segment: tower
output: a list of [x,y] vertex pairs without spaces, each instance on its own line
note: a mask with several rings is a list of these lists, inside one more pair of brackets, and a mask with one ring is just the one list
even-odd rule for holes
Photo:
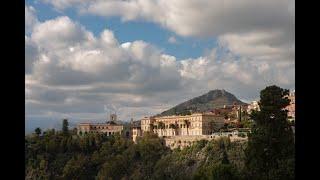
[[117,119],[117,115],[115,114],[111,114],[110,117],[110,121],[116,121]]

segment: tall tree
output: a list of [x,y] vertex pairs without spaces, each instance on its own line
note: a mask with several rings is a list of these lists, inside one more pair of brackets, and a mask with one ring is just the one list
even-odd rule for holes
[[289,99],[285,96],[289,95],[289,91],[276,86],[269,86],[260,92],[260,103],[259,101],[260,111],[255,111],[251,114],[251,118],[255,121],[255,125],[253,126],[251,135],[249,134],[248,146],[246,150],[246,166],[248,170],[249,179],[294,179],[294,138],[293,133],[287,121],[287,110],[283,109],[289,104]]
[[165,124],[163,122],[159,122],[158,125],[158,126],[161,130],[161,134],[163,135],[163,129],[165,129]]
[[40,128],[38,126],[35,130],[35,134],[38,136],[40,136],[41,132],[42,132]]
[[188,120],[184,120],[185,126],[186,124],[187,131],[187,135],[189,135],[189,134],[188,130],[190,125],[190,121]]
[[224,164],[230,164],[230,162],[228,158],[228,155],[226,151],[224,142],[222,142],[221,147],[222,153],[223,151],[222,155],[222,159],[221,163]]
[[62,132],[64,135],[68,135],[69,133],[69,126],[68,128],[69,124],[67,119],[63,119],[62,130]]

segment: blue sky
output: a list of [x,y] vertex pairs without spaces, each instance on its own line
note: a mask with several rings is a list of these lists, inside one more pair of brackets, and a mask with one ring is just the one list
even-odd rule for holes
[[[104,17],[84,15],[79,14],[75,9],[69,8],[63,11],[55,10],[51,5],[37,1],[27,0],[26,4],[34,7],[36,11],[39,21],[44,21],[55,18],[59,16],[67,16],[76,21],[80,23],[97,36],[106,28],[112,30],[119,42],[122,43],[129,42],[137,40],[142,40],[151,43],[161,49],[164,53],[169,54],[174,56],[178,59],[195,58],[201,56],[212,49],[212,48],[217,47],[217,42],[215,37],[205,38],[184,37],[176,35],[175,33],[169,31],[155,23],[139,21],[122,22],[119,17]],[[168,40],[170,37],[174,37],[177,39],[177,43],[169,43]]]
[[83,121],[105,121],[108,113],[103,109],[106,105],[110,111],[117,111],[119,118],[125,121],[159,113],[184,101],[203,94],[214,89],[224,89],[247,102],[259,99],[259,90],[274,84],[287,89],[295,89],[295,50],[294,27],[295,5],[293,0],[273,0],[257,2],[256,0],[223,0],[174,0],[170,1],[152,0],[103,1],[99,0],[84,1],[72,0],[27,0],[25,7],[25,55],[26,131],[31,131],[38,126],[45,129],[59,126],[61,119],[68,118],[72,124]]

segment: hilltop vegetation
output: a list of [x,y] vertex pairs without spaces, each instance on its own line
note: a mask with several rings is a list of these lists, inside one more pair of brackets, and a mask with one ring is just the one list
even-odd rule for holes
[[189,100],[178,105],[174,107],[159,114],[159,115],[163,116],[168,115],[177,115],[181,114],[182,115],[189,114],[192,112],[203,112],[215,109],[216,108],[221,108],[225,105],[233,105],[233,103],[241,104],[247,104],[239,100],[232,94],[224,90],[212,90],[207,93]]
[[232,143],[227,139],[222,139],[218,141],[200,141],[192,146],[181,150],[171,150],[165,146],[162,140],[153,134],[148,134],[141,138],[136,145],[130,140],[118,135],[109,137],[102,134],[91,134],[81,137],[70,134],[65,136],[62,132],[47,131],[44,136],[36,136],[26,138],[26,179],[105,179],[109,178],[114,179],[194,179],[198,176],[205,177],[215,176],[209,171],[223,167],[228,169],[232,175],[236,177],[238,173],[236,169],[242,169],[244,166],[244,155],[243,150],[246,144]]

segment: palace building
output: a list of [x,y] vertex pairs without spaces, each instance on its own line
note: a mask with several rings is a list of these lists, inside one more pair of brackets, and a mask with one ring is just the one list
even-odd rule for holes
[[116,134],[121,134],[124,128],[123,129],[123,125],[117,123],[117,117],[115,114],[111,114],[110,117],[110,121],[108,121],[105,123],[82,123],[78,124],[77,128],[77,132],[79,136],[80,135],[91,133],[104,133],[108,135],[108,136]]
[[183,116],[176,115],[172,116],[152,117],[146,117],[140,120],[141,126],[132,129],[134,137],[135,142],[137,135],[142,135],[146,132],[152,132],[156,134],[160,137],[184,136],[194,136],[209,135],[216,131],[224,125],[224,116],[216,115],[212,113],[194,113],[194,114]]

